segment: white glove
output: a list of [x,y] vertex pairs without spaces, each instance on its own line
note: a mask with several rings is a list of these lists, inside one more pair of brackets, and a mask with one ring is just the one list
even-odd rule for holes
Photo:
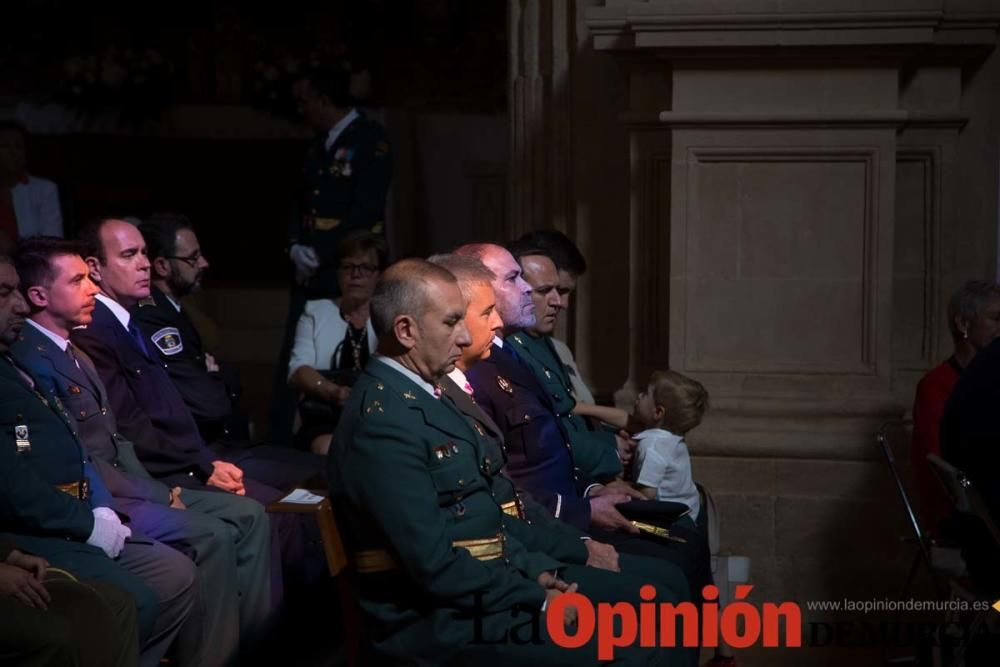
[[123,525],[115,512],[107,507],[100,507],[93,510],[94,520],[94,526],[91,534],[86,543],[91,546],[95,546],[103,550],[109,558],[115,559],[123,549],[125,539],[131,536],[131,529]]
[[313,247],[297,244],[293,244],[290,249],[289,255],[291,260],[295,265],[298,272],[310,275],[316,271],[320,265],[320,261]]

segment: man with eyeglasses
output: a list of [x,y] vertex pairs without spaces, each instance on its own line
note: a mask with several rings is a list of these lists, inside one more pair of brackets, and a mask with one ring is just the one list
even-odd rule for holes
[[204,352],[197,329],[181,305],[182,298],[200,288],[203,275],[209,264],[204,256],[191,223],[184,215],[160,212],[151,216],[139,228],[146,246],[151,278],[150,295],[131,308],[131,313],[151,354],[162,364],[195,421],[203,439],[220,455],[248,470],[252,477],[281,489],[304,481],[322,471],[322,460],[309,454],[270,447],[247,448],[250,438],[247,420],[238,410],[239,382],[235,371],[219,364],[212,355]]
[[151,350],[155,352],[188,406],[205,440],[210,442],[228,436],[242,440],[250,439],[247,418],[239,409],[240,383],[235,370],[217,361],[213,355],[204,351],[201,338],[187,310],[182,307],[180,300],[201,288],[203,276],[209,266],[190,222],[186,216],[173,213],[156,213],[149,217],[139,228],[146,243],[151,269],[150,296],[139,302],[133,310],[133,315]]

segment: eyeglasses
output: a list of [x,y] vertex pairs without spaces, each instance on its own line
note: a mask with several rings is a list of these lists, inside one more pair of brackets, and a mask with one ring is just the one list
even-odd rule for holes
[[202,258],[200,251],[196,251],[190,255],[186,257],[176,256],[164,256],[165,259],[171,259],[181,261],[186,263],[193,268],[195,267]]
[[357,272],[360,276],[365,277],[371,276],[378,271],[378,267],[379,266],[367,263],[359,264],[343,263],[338,266],[338,271],[343,274],[353,276]]

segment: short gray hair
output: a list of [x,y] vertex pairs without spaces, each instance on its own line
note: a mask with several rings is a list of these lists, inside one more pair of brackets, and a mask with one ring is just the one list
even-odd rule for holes
[[422,259],[405,259],[397,262],[386,269],[377,282],[370,303],[370,314],[372,325],[377,337],[381,339],[390,337],[395,319],[402,315],[408,315],[419,320],[426,312],[429,302],[427,295],[427,285],[433,280],[439,280],[446,283],[456,284],[457,280],[450,272],[441,267]]
[[958,326],[956,320],[960,319],[964,321],[971,327],[979,318],[985,305],[992,299],[1000,298],[1000,285],[994,282],[981,280],[970,280],[963,285],[954,293],[949,301],[947,313],[949,329],[953,338],[957,341],[965,336]]
[[480,285],[486,285],[492,287],[492,283],[495,278],[495,274],[483,264],[481,260],[473,256],[466,256],[454,254],[437,254],[428,258],[428,262],[444,268],[456,278],[464,299],[468,302],[472,296],[473,287]]

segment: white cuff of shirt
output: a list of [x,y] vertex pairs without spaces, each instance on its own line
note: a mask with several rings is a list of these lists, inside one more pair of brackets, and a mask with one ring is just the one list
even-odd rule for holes
[[554,518],[560,518],[562,502],[562,498],[561,494],[557,494],[557,502],[554,513]]
[[583,496],[585,498],[589,497],[590,492],[596,487],[604,486],[599,483],[594,483],[589,485],[585,489]]

